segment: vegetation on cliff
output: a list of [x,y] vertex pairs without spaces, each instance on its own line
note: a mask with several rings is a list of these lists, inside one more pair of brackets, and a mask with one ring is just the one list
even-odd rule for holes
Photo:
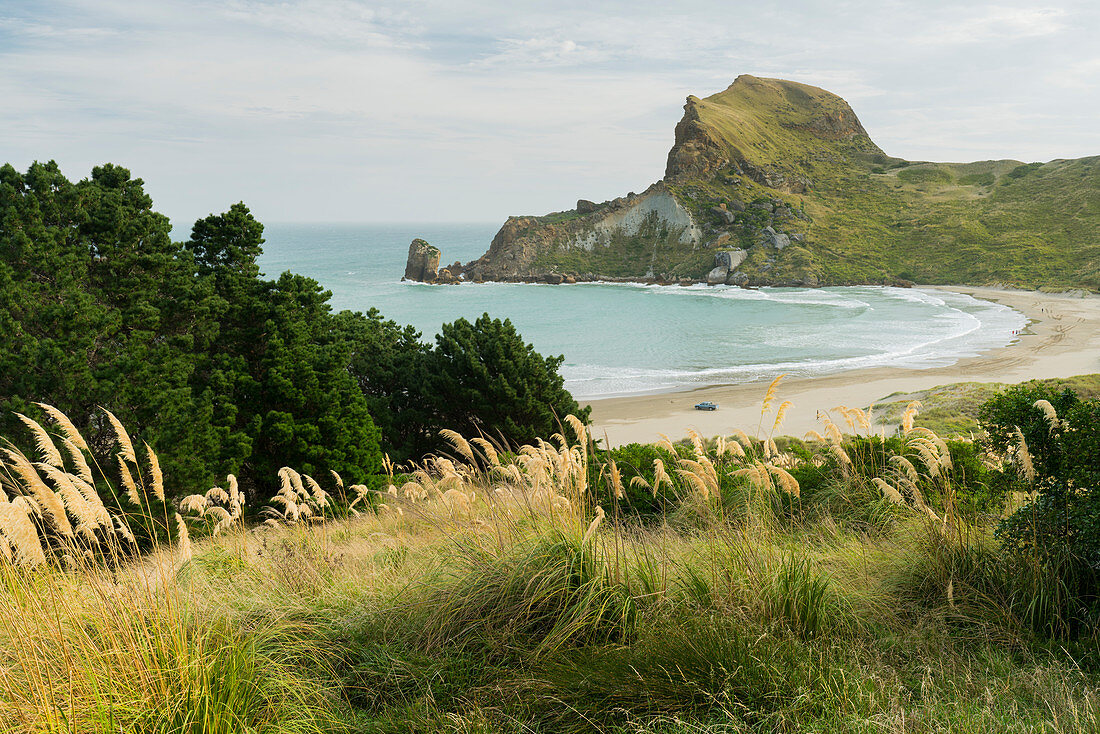
[[[703,232],[698,238],[661,250],[661,237],[635,231],[603,241],[598,248],[578,246],[587,231],[601,226],[607,205],[630,205],[629,197],[597,206],[595,211],[563,213],[551,219],[525,218],[523,228],[506,225],[480,265],[487,278],[500,273],[535,274],[548,271],[672,279],[686,275],[699,279],[713,266],[713,252],[737,246],[749,252],[746,261],[736,269],[744,284],[833,285],[911,281],[927,284],[1007,285],[1032,288],[1100,288],[1100,157],[1026,164],[1010,160],[957,163],[910,162],[887,155],[874,144],[845,100],[805,84],[743,75],[724,91],[703,99],[689,96],[662,182]],[[767,228],[791,240],[777,242]],[[640,259],[637,249],[652,255]],[[506,260],[512,271],[499,269]]]

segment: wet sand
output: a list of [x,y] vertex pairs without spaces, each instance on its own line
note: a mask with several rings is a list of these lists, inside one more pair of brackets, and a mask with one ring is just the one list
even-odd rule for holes
[[[777,399],[793,402],[779,433],[800,436],[810,429],[822,429],[816,413],[840,405],[864,407],[889,395],[912,392],[954,382],[1015,382],[1038,378],[1063,377],[1100,372],[1100,296],[1079,296],[990,288],[946,287],[938,289],[967,294],[976,298],[1001,303],[1025,314],[1030,324],[1010,345],[941,368],[919,369],[881,367],[816,377],[784,378]],[[682,439],[690,428],[706,436],[729,434],[734,428],[768,434],[775,413],[761,421],[760,408],[768,383],[700,387],[685,391],[591,400],[594,436],[606,436],[611,445],[656,441],[660,434]],[[717,412],[698,411],[692,407],[701,400],[720,404]]]

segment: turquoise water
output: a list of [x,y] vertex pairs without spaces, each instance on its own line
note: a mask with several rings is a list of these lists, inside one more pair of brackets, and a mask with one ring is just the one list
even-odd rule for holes
[[500,223],[443,225],[268,224],[261,268],[271,278],[288,269],[318,279],[331,293],[335,309],[365,310],[375,306],[388,318],[413,325],[430,340],[441,324],[462,317],[473,319],[484,312],[511,320],[540,353],[566,356],[562,371],[569,389],[580,399],[771,379],[777,374],[813,375],[874,366],[894,366],[918,369],[944,365],[1011,342],[1027,320],[1007,307],[959,295],[926,290],[873,287],[747,290],[731,287],[582,284],[567,286],[500,284],[437,286],[400,282],[410,240],[420,236],[442,249],[444,263],[473,260],[486,250]]

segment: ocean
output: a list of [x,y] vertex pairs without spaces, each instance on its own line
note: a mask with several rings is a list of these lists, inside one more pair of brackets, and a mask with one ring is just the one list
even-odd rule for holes
[[918,369],[945,365],[1012,342],[1027,322],[1023,315],[1007,307],[961,295],[928,290],[862,286],[817,289],[653,286],[618,284],[537,285],[529,284],[468,284],[440,286],[401,282],[410,240],[419,236],[443,250],[443,264],[474,259],[484,253],[500,222],[480,224],[267,224],[261,270],[273,279],[286,269],[312,277],[332,292],[333,308],[364,311],[375,306],[389,319],[416,327],[429,342],[443,324],[462,317],[472,320],[486,312],[494,317],[510,319],[527,341],[544,355],[565,355],[562,371],[568,389],[579,399],[658,392],[702,386],[769,380],[779,373],[807,376],[882,365]]

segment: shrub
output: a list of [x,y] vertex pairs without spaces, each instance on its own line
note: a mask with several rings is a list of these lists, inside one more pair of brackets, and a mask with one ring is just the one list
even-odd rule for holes
[[[669,474],[673,472],[678,457],[668,451],[649,444],[633,443],[600,452],[594,456],[589,465],[589,485],[595,489],[595,500],[610,514],[616,508],[619,513],[635,517],[645,522],[659,520],[674,509],[678,501],[676,488],[662,481],[655,491],[655,461],[663,462]],[[599,481],[601,472],[605,473],[612,460],[621,475],[623,497],[616,502],[608,481]]]
[[1039,483],[1067,476],[1066,458],[1059,432],[1051,430],[1050,423],[1035,403],[1040,400],[1047,400],[1061,417],[1066,415],[1079,400],[1075,392],[1067,388],[1059,392],[1050,386],[1034,383],[1022,383],[1013,386],[985,402],[978,410],[979,420],[988,434],[986,445],[998,454],[1006,454],[1014,450],[1018,443],[1016,432],[1017,427],[1024,436]]
[[1020,179],[1044,165],[1040,162],[1034,162],[1032,163],[1024,164],[1016,167],[1006,174],[1007,178],[1015,180]]
[[[988,444],[995,450],[1016,455],[1020,466],[1031,465],[1034,475],[1033,484],[1039,495],[1034,502],[1018,511],[998,527],[998,534],[1010,552],[1060,556],[1067,553],[1088,567],[1100,569],[1100,463],[1096,458],[1100,449],[1100,400],[1080,401],[1069,388],[1058,393],[1045,386],[1023,384],[1012,388],[988,401],[979,411],[989,433]],[[1041,400],[1048,401],[1055,412],[1048,415],[1036,403]],[[1016,469],[1022,480],[1028,480],[1027,470]],[[1021,445],[1020,435],[1027,446]]]

